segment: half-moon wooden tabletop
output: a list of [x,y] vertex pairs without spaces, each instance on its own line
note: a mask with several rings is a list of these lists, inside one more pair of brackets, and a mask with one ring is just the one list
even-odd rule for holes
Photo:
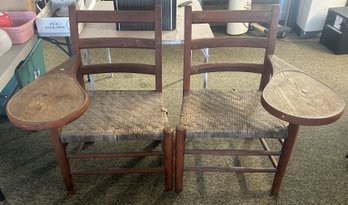
[[273,115],[285,121],[299,125],[323,125],[331,123],[337,120],[343,113],[345,105],[343,98],[328,86],[311,76],[299,70],[284,70],[274,74],[274,75],[263,91],[261,102],[265,109]]
[[73,57],[22,89],[9,100],[7,106],[7,114],[11,122],[17,126],[25,129],[34,130],[38,130],[56,128],[60,127],[77,118],[85,112],[89,104],[88,95],[75,78],[76,71],[78,64],[77,57]]

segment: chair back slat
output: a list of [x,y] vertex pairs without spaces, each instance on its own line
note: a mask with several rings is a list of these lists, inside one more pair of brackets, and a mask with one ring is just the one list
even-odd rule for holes
[[81,38],[83,39],[79,39],[79,47],[80,49],[93,48],[109,48],[111,44],[112,46],[113,47],[123,48],[121,47],[129,48],[138,48],[151,49],[155,49],[155,40],[151,39],[133,38],[134,39],[124,38]]
[[[238,62],[232,63],[215,63],[192,65],[192,50],[208,48],[236,47],[259,48],[264,49],[266,56],[274,53],[277,33],[279,9],[279,5],[273,5],[271,11],[241,10],[226,10],[192,11],[192,6],[185,6],[185,23],[184,46],[184,73],[183,82],[184,92],[190,90],[190,76],[206,72],[220,72],[233,71],[250,72],[258,74],[261,74],[259,89],[263,89],[269,81],[271,73],[271,68],[265,66],[265,57],[263,62],[258,64]],[[268,34],[266,36],[232,36],[209,38],[198,38],[192,39],[193,24],[201,24],[204,23],[245,23],[243,24],[252,23],[268,24]]]
[[81,66],[81,70],[82,74],[88,74],[92,72],[96,74],[101,73],[117,72],[128,73],[138,73],[155,75],[156,73],[156,69],[155,65],[142,64],[128,63],[111,63],[109,64],[101,64],[85,65]]
[[232,38],[218,37],[216,38],[212,38],[202,39],[192,40],[192,43],[191,48],[194,49],[212,48],[225,47],[244,47],[263,48],[267,48],[268,46],[268,39],[264,37],[259,38],[255,37],[240,37]]
[[[154,63],[149,65],[140,62],[137,66],[136,63],[118,63],[91,65],[85,65],[80,67],[78,73],[82,75],[101,73],[115,73],[119,72],[134,73],[149,74],[155,76],[155,90],[161,92],[162,90],[162,9],[160,5],[156,5],[154,10],[141,11],[133,10],[100,11],[80,10],[76,10],[76,6],[69,6],[69,17],[71,32],[71,42],[73,53],[80,56],[80,64],[82,64],[80,49],[107,48],[115,48],[150,49],[154,51]],[[141,23],[152,24],[154,25],[153,38],[125,37],[100,37],[100,33],[95,37],[80,37],[78,30],[79,24],[87,24],[89,23],[116,23]],[[83,84],[83,77],[80,77],[80,83]]]
[[251,12],[246,10],[235,10],[232,12],[228,10],[218,10],[220,11],[213,10],[210,10],[206,11],[194,11],[194,13],[192,19],[192,23],[226,23],[247,22],[252,22],[267,23],[271,21],[272,17],[272,12],[268,11],[255,11]]
[[191,74],[199,74],[209,72],[231,71],[251,72],[256,73],[262,73],[264,68],[263,64],[242,63],[241,63],[208,63],[204,64],[201,64],[192,66],[191,70]]

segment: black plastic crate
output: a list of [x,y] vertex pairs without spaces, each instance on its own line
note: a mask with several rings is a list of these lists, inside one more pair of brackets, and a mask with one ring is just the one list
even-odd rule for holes
[[330,8],[327,15],[324,26],[321,36],[320,41],[320,43],[324,45],[331,50],[336,54],[348,54],[348,7],[338,7],[334,8]]
[[[114,4],[114,9],[117,10],[153,10],[155,5],[158,4],[162,5],[162,29],[165,30],[175,30],[176,28],[176,0],[113,0]],[[115,27],[119,30],[154,30],[154,25],[152,24],[145,24],[123,23],[117,23]]]

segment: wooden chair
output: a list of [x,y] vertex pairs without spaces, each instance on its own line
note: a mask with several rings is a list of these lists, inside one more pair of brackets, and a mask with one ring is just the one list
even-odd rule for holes
[[[162,99],[162,32],[161,7],[156,5],[154,11],[98,11],[76,10],[75,6],[70,6],[69,11],[71,34],[71,43],[74,55],[67,61],[19,92],[8,105],[7,109],[9,117],[17,126],[27,129],[37,130],[49,128],[56,155],[67,190],[69,194],[74,194],[72,175],[99,174],[139,173],[147,173],[152,172],[165,174],[165,191],[171,191],[173,184],[173,132],[169,125],[166,111]],[[154,75],[154,90],[98,90],[84,90],[84,76],[98,73],[132,73]],[[154,53],[155,59],[153,64],[135,63],[122,63],[83,65],[80,50],[89,48],[111,48],[148,49]],[[78,32],[78,24],[83,23],[116,23],[151,23],[155,25],[153,38],[111,37],[96,37],[82,38]],[[149,157],[160,156],[164,161],[164,166],[154,167],[131,167],[113,168],[101,170],[97,169],[77,170],[73,168],[74,162],[79,159]],[[83,151],[87,142],[96,144],[101,141],[111,145],[117,142],[150,141],[150,145],[140,152],[136,151],[112,153],[108,152],[98,153],[82,152],[67,154],[66,148],[69,143],[76,142],[82,143],[77,151]],[[153,150],[161,142],[162,150]]]
[[[223,10],[215,11],[193,11],[189,5],[185,9],[184,71],[183,82],[183,97],[180,121],[176,131],[176,167],[175,192],[182,192],[184,171],[218,172],[256,173],[260,172],[275,173],[271,194],[275,194],[279,192],[299,129],[299,125],[312,125],[327,124],[334,121],[340,117],[343,111],[344,105],[343,99],[324,85],[273,55],[274,53],[277,33],[279,6],[274,5],[270,11],[227,11]],[[260,82],[257,89],[248,91],[232,89],[193,89],[190,80],[193,75],[216,72],[238,72],[254,73],[260,76]],[[263,63],[259,64],[251,63],[207,63],[197,64],[192,62],[192,50],[207,48],[219,48],[221,47],[245,47],[260,48],[265,50],[265,57]],[[236,22],[255,22],[268,25],[269,33],[267,37],[255,36],[234,36],[199,39],[192,39],[192,24],[207,23],[234,23]],[[268,157],[271,162],[270,167],[261,168],[257,167],[244,167],[240,166],[234,167],[187,165],[184,160],[188,154],[194,157],[207,155],[216,157],[227,156],[261,156]],[[185,148],[185,141],[195,142],[192,138],[201,138],[201,140],[216,138],[258,139],[265,150],[245,149],[197,149],[194,144],[192,149]],[[280,142],[281,150],[277,151],[270,150],[265,138],[274,139]],[[331,96],[315,91],[314,87],[319,87],[332,94]],[[284,91],[282,86],[289,84],[287,91]],[[298,78],[301,83],[293,82]],[[338,102],[333,102],[330,98],[334,98]],[[276,106],[281,103],[281,109]],[[308,84],[312,86],[309,91]]]

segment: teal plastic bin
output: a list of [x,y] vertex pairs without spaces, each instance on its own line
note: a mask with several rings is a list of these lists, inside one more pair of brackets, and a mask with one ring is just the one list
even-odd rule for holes
[[42,42],[40,38],[26,59],[20,63],[17,67],[15,75],[19,84],[20,88],[25,86],[27,85],[45,73],[46,73],[46,67],[44,61]]
[[17,67],[14,75],[10,80],[5,87],[0,93],[0,116],[6,116],[5,108],[6,110],[6,104],[9,98],[16,92],[21,88],[27,85],[45,73],[46,73],[46,67],[44,61],[43,48],[41,39],[39,39],[25,60],[20,63]]
[[5,116],[6,115],[5,111],[5,107],[8,100],[13,94],[19,90],[18,84],[16,78],[13,76],[0,93],[0,114],[1,116]]

